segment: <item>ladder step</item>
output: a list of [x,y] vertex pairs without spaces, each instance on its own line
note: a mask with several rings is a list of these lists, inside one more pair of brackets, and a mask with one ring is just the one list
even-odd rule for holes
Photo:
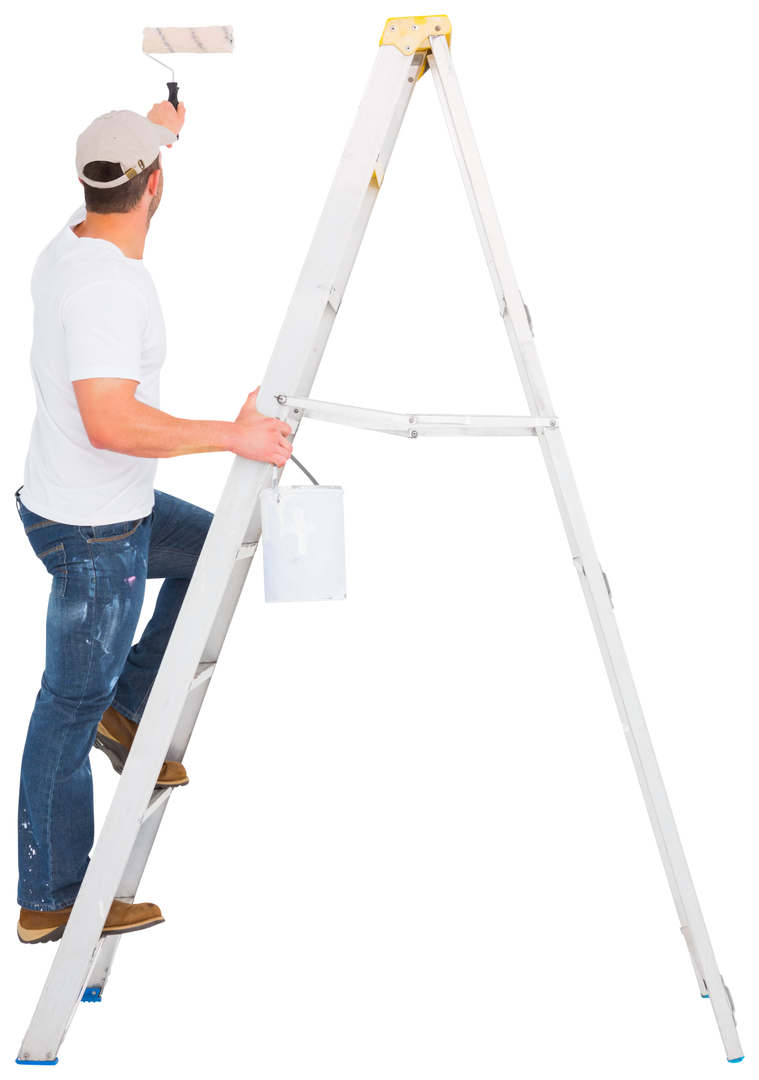
[[206,663],[200,663],[190,684],[190,691],[194,690],[204,683],[206,679],[211,677],[214,673],[215,668],[219,661],[215,661]]
[[141,823],[144,823],[161,805],[167,801],[171,794],[176,789],[173,787],[167,787],[163,788],[156,788],[153,792],[143,815],[142,814]]
[[260,541],[257,539],[255,543],[246,543],[242,544],[240,549],[236,555],[234,556],[235,562],[242,558],[252,558],[258,554],[258,550],[260,547]]

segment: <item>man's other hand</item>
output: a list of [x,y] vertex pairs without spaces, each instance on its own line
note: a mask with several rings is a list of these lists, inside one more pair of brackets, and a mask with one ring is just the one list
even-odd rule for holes
[[230,449],[236,454],[250,459],[267,462],[280,467],[284,465],[292,454],[292,448],[286,437],[292,430],[288,424],[275,418],[268,417],[258,412],[256,402],[259,387],[249,395],[233,425],[234,437]]

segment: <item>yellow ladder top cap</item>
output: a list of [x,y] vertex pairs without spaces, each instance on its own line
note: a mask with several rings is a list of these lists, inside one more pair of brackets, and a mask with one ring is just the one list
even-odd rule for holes
[[406,15],[389,15],[384,17],[377,41],[377,49],[381,45],[393,45],[407,57],[417,52],[425,52],[431,50],[430,35],[434,37],[440,33],[445,36],[448,43],[448,49],[453,53],[453,20],[447,11],[416,11]]

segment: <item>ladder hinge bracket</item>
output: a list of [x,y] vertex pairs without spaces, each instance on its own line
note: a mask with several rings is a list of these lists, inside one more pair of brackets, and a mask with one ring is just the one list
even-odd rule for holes
[[[341,295],[338,292],[334,285],[330,289],[328,296],[328,302],[335,312],[336,314],[338,312],[342,299]],[[377,167],[380,168],[380,164],[378,159]],[[382,181],[378,179],[378,185]]]
[[387,20],[380,41],[380,45],[394,45],[405,55],[411,55],[418,51],[431,51],[430,36],[445,35],[449,49],[452,29],[450,19],[446,16],[431,16],[405,17]]

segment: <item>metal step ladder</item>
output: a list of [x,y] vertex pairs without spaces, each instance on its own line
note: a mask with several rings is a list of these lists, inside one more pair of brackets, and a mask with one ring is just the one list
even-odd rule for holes
[[[596,554],[534,344],[530,319],[518,289],[449,53],[451,23],[445,16],[390,19],[383,30],[378,56],[258,396],[259,410],[289,422],[295,434],[305,416],[418,438],[436,435],[516,435],[536,437],[544,457],[670,887],[701,995],[710,999],[729,1062],[743,1060],[731,999],[717,966],[614,617],[608,586]],[[413,90],[427,67],[432,72],[531,415],[515,417],[394,414],[314,401],[308,397]],[[133,901],[172,790],[153,790],[163,761],[182,761],[261,534],[259,495],[278,473],[267,464],[236,458],[90,865],[17,1060],[22,1064],[53,1064],[80,1000],[100,1001],[120,938],[100,935],[113,899]]]

